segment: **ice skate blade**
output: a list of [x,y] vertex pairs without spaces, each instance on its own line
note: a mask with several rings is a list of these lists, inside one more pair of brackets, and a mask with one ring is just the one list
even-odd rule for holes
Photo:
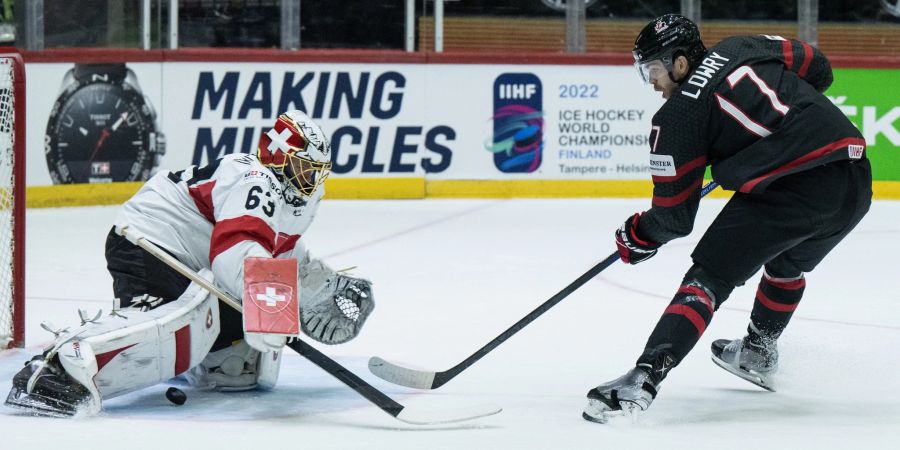
[[5,402],[5,405],[20,411],[26,412],[34,416],[61,418],[72,418],[79,414],[77,409],[65,410],[53,408],[42,402],[33,400],[26,397],[15,398],[11,395]]
[[720,367],[733,374],[759,387],[767,390],[771,392],[776,392],[769,374],[762,374],[758,372],[747,371],[739,369],[719,358],[715,355],[711,355],[712,361]]
[[632,402],[623,401],[619,403],[621,409],[613,410],[607,405],[601,401],[594,399],[589,399],[588,406],[583,410],[582,417],[586,420],[597,423],[604,424],[608,423],[611,418],[622,417],[630,417],[634,422],[642,410],[638,405]]

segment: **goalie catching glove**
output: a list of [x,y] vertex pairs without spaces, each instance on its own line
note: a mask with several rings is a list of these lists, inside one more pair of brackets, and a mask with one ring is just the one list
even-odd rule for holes
[[356,337],[374,308],[374,300],[371,281],[334,271],[318,259],[307,259],[308,263],[300,265],[300,314],[304,333],[319,342],[331,345],[344,343]]

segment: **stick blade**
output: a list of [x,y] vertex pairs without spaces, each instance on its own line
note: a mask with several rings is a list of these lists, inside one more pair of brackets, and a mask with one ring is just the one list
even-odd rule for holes
[[502,411],[501,407],[493,405],[476,405],[462,408],[450,409],[435,411],[419,410],[406,407],[395,417],[399,420],[412,425],[428,425],[454,423],[467,421],[497,414]]
[[436,372],[411,369],[400,366],[376,356],[369,359],[368,368],[373,374],[386,381],[402,386],[419,389],[435,389],[434,383]]

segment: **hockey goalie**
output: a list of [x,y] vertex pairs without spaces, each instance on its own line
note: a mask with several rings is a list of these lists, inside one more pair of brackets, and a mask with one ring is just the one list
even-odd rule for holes
[[[261,136],[256,155],[232,153],[205,166],[156,174],[122,207],[106,242],[106,259],[113,282],[115,306],[109,315],[93,318],[82,316],[81,327],[55,331],[55,341],[16,374],[6,404],[40,415],[60,416],[91,415],[100,412],[103,400],[147,387],[182,374],[193,386],[226,391],[273,388],[276,383],[285,339],[298,332],[289,325],[276,333],[248,327],[241,315],[122,234],[123,228],[154,244],[233,297],[246,299],[248,294],[266,299],[269,306],[284,304],[294,295],[295,323],[307,335],[324,344],[342,344],[357,336],[375,305],[370,281],[334,270],[308,253],[300,237],[311,224],[324,193],[324,181],[331,169],[330,143],[321,129],[302,111],[288,111],[277,118],[273,128]],[[273,261],[297,278],[253,294],[251,280],[272,271],[265,268],[249,273],[254,261]]]

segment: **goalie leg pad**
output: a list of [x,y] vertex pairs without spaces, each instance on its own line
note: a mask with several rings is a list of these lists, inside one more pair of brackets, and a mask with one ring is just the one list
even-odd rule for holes
[[202,389],[214,389],[226,392],[234,392],[250,390],[256,388],[270,390],[276,385],[284,352],[280,349],[262,353],[254,349],[243,340],[239,340],[229,347],[209,353],[202,363],[193,368],[184,374],[186,379],[192,386]]
[[[218,300],[193,282],[177,300],[146,312],[126,309],[95,322],[90,322],[60,338],[67,341],[58,350],[60,364],[67,374],[90,389],[95,388],[103,399],[109,398],[154,385],[186,371],[203,360],[219,332]],[[201,277],[212,279],[211,272],[203,271]]]
[[258,386],[260,389],[269,390],[274,389],[278,379],[283,355],[283,350],[277,350],[260,355],[258,370]]
[[[218,314],[218,301],[197,285],[191,285],[179,299],[150,311],[129,308],[103,318],[86,319],[82,316],[83,325],[74,330],[59,332],[53,346],[34,358],[13,378],[13,386],[6,400],[7,405],[28,410],[31,414],[57,416],[92,415],[101,411],[102,400],[150,386],[185,371],[193,364],[198,364],[206,355],[219,331]],[[211,273],[207,271],[201,274],[211,280]]]
[[252,348],[244,340],[240,340],[228,347],[209,353],[201,363],[186,373],[185,377],[192,386],[202,389],[216,389],[222,391],[243,391],[257,388],[258,373],[257,368],[260,357],[260,352]]

